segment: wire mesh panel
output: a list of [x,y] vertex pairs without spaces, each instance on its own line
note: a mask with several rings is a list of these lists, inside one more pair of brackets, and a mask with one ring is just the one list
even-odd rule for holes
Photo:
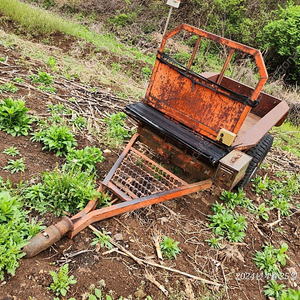
[[168,190],[186,185],[188,184],[176,176],[135,149],[131,148],[114,174],[111,181],[121,191],[133,199],[139,198]]

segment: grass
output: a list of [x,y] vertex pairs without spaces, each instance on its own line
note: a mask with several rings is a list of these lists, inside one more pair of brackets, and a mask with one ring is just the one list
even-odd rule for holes
[[277,127],[273,128],[272,133],[275,136],[274,143],[273,147],[284,150],[290,153],[292,153],[296,155],[300,158],[300,131],[298,127],[287,121],[283,123],[280,127]]
[[111,52],[118,53],[122,53],[122,55],[127,55],[133,58],[140,57],[140,59],[149,63],[153,63],[153,58],[143,54],[134,48],[130,48],[118,42],[112,34],[99,34],[77,23],[52,12],[44,10],[40,8],[23,3],[17,0],[1,0],[0,5],[0,11],[5,15],[18,23],[30,33],[50,34],[54,33],[58,31],[68,35],[83,39],[88,42],[92,43],[96,48],[109,50]]

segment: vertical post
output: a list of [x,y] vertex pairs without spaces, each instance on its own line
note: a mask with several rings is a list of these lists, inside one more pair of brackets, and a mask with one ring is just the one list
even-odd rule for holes
[[173,7],[171,5],[170,8],[166,23],[165,28],[163,33],[163,37],[166,33],[167,29],[170,19],[172,12]]

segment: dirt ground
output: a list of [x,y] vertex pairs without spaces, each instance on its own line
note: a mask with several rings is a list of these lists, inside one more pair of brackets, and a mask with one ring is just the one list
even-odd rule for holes
[[[208,226],[207,215],[211,214],[210,205],[218,200],[222,190],[214,186],[209,189],[191,196],[173,200],[119,216],[93,224],[100,230],[104,230],[124,248],[139,258],[181,271],[182,274],[146,264],[140,265],[117,249],[109,253],[104,249],[98,249],[90,245],[94,236],[90,228],[82,231],[71,240],[66,237],[35,257],[28,259],[22,259],[14,277],[8,275],[0,284],[0,300],[9,299],[22,300],[33,299],[44,300],[53,299],[54,294],[47,290],[51,282],[50,270],[56,270],[65,263],[69,263],[70,272],[77,280],[68,293],[67,298],[85,299],[91,285],[97,285],[103,279],[105,283],[104,291],[113,295],[117,299],[121,296],[128,299],[145,299],[149,296],[156,300],[161,299],[264,299],[263,290],[266,280],[260,277],[260,270],[251,262],[256,250],[261,250],[261,246],[266,242],[271,242],[278,247],[283,241],[289,244],[288,254],[290,258],[284,272],[296,272],[298,275],[295,281],[285,280],[285,284],[297,289],[300,284],[299,254],[300,238],[298,234],[299,213],[295,213],[288,218],[284,218],[280,224],[282,231],[268,229],[258,220],[249,216],[247,234],[243,243],[228,243],[220,250],[215,250],[209,247],[205,240],[211,237],[211,230]],[[1,93],[1,98],[10,96],[24,99],[32,114],[43,118],[47,113],[47,104],[64,102],[73,95],[95,100],[94,111],[96,117],[102,119],[108,113],[120,111],[129,101],[111,95],[105,91],[92,95],[80,81],[69,81],[63,78],[56,79],[54,86],[59,91],[55,96],[35,89],[27,76],[37,71],[40,66],[43,70],[47,68],[41,61],[21,57],[17,45],[12,49],[0,45],[0,57],[6,57],[5,62],[0,62],[0,83],[10,82],[16,76],[24,78],[24,83],[16,84],[20,90],[14,94]],[[54,169],[57,163],[62,164],[64,160],[47,151],[43,151],[41,144],[30,141],[30,137],[13,137],[0,130],[0,176],[17,184],[20,180],[33,182],[39,180],[39,175],[42,171]],[[155,234],[169,236],[178,241],[181,251],[176,260],[166,260],[160,261],[157,257],[153,239]],[[266,159],[273,164],[273,168],[259,171],[260,176],[268,175],[272,177],[277,168],[285,168],[294,173],[299,173],[299,160],[289,163],[285,153],[273,151]],[[8,157],[1,151],[11,146],[16,146],[26,163],[26,172],[13,174],[2,169],[7,163]],[[103,179],[121,152],[120,148],[104,152],[106,160],[98,168],[99,181]],[[101,133],[98,138],[83,130],[77,137],[80,149],[88,145],[95,145],[104,150],[108,147],[101,142]],[[39,218],[47,227],[59,220],[49,213]],[[216,285],[204,284],[199,280],[190,278],[183,272],[215,282]],[[149,273],[167,290],[164,294],[149,278]],[[249,199],[257,201],[257,197],[248,186],[245,190]],[[86,107],[84,100],[72,108],[85,112]],[[270,222],[277,220],[276,212],[270,214]],[[61,40],[60,45],[63,51],[67,51],[65,44]],[[244,209],[238,208],[238,212],[245,213]]]

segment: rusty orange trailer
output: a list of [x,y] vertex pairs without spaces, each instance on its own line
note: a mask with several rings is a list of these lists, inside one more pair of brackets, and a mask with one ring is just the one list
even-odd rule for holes
[[[260,51],[188,25],[182,24],[164,36],[158,52],[155,64],[145,96],[142,101],[126,106],[126,113],[138,122],[138,129],[98,189],[112,198],[111,205],[97,210],[98,200],[93,198],[83,210],[71,218],[65,217],[57,224],[49,227],[31,239],[29,243],[24,249],[27,257],[32,257],[50,246],[66,234],[71,238],[90,224],[126,212],[209,188],[214,183],[228,190],[238,186],[243,188],[248,184],[271,147],[274,138],[267,132],[274,126],[280,126],[288,114],[289,107],[286,102],[262,92],[268,77],[263,58]],[[206,40],[210,40],[228,49],[228,55],[220,72],[216,73],[209,72],[197,73],[193,70],[200,43]],[[224,75],[236,52],[252,58],[256,65],[259,77],[257,84],[253,89]],[[197,37],[187,65],[180,63],[169,54],[166,44],[176,35],[192,35]],[[145,153],[143,145],[192,175],[193,181],[187,182],[148,157]]]

